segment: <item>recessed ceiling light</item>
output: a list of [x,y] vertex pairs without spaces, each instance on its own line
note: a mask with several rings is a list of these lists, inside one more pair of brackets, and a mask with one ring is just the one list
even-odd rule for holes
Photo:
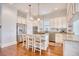
[[58,10],[58,8],[53,9],[56,10]]

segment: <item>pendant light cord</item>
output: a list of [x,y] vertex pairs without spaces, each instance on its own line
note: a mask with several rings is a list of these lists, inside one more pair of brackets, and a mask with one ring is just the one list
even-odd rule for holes
[[39,2],[38,4],[38,19],[39,17]]
[[31,18],[31,5],[29,5],[29,15]]

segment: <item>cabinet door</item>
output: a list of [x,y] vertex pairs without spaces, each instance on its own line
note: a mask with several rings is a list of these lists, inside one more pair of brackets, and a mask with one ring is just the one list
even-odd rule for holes
[[22,17],[18,16],[17,19],[17,23],[22,23]]
[[39,20],[38,31],[41,32],[43,31],[43,20],[41,20],[40,22]]
[[50,19],[50,23],[49,21],[50,27],[50,31],[53,31],[53,28],[55,28],[55,24],[54,19]]
[[22,17],[22,21],[21,19],[22,23],[22,24],[26,24],[26,18]]
[[44,20],[43,24],[44,22],[44,31],[47,32],[48,32],[50,27],[49,26],[49,20]]
[[57,21],[59,21],[58,24],[58,28],[64,28],[62,27],[63,25],[62,26],[63,21],[62,23],[62,18],[61,18]]

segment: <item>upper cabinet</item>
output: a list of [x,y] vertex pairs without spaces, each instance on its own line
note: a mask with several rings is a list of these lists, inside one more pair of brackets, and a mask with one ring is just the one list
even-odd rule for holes
[[66,29],[67,27],[67,22],[66,17],[55,17],[57,18],[53,18],[48,20],[49,19],[45,20],[47,19],[43,20],[41,20],[37,23],[40,24],[38,26],[39,32],[45,31],[46,32],[53,31],[57,31],[57,29]]
[[67,24],[66,17],[55,17],[57,18],[52,18],[50,21],[50,28],[60,28],[58,29],[63,28],[67,28]]
[[26,20],[27,16],[26,18],[26,13],[19,11],[17,11],[17,23],[24,24],[26,24]]
[[43,32],[44,30],[44,23],[43,22],[45,21],[41,20],[39,21],[38,22],[38,30],[39,32]]
[[44,29],[45,32],[49,32],[50,31],[49,27],[50,28],[49,20],[44,20],[43,24],[44,22],[44,27],[43,25]]
[[24,24],[26,24],[26,18],[19,16],[17,18],[17,23]]
[[42,32],[45,31],[43,32],[48,32],[50,27],[49,20],[45,20],[47,19],[43,20],[45,19],[41,20],[37,23],[39,24],[38,27],[39,30],[37,31]]

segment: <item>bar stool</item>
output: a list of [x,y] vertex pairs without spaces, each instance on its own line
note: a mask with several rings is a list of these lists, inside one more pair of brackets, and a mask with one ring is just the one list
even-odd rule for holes
[[22,39],[22,45],[24,48],[26,39],[26,34],[23,34],[21,35]]
[[28,50],[28,44],[29,36],[30,35],[26,34],[26,41],[25,45]]
[[34,35],[34,53],[37,49],[37,51],[40,51],[40,56],[41,54],[41,36],[39,35]]
[[33,35],[28,35],[28,49],[31,48],[32,48],[32,52],[33,51],[33,47],[34,43],[33,44],[34,39]]
[[49,39],[49,35],[47,34],[40,34],[42,35],[38,34],[34,36],[34,53],[37,49],[37,51],[40,51],[40,56],[41,54],[42,49],[43,50],[46,51],[48,47],[49,42],[48,37]]

